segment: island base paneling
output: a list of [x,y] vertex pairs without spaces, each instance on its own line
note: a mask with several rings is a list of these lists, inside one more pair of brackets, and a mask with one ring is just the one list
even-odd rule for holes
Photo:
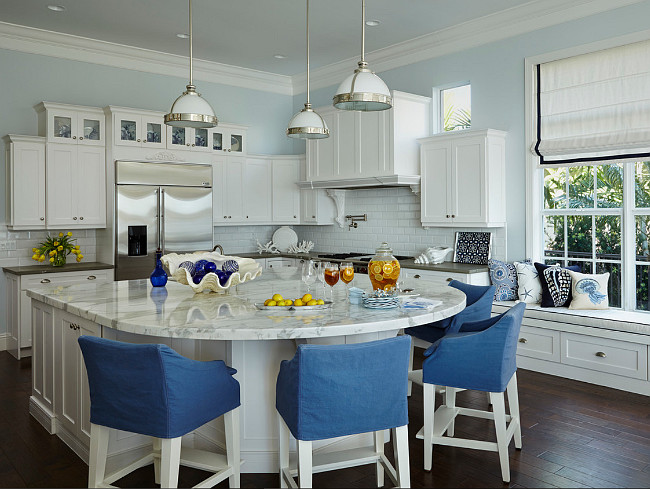
[[[295,353],[297,343],[336,344],[366,342],[394,336],[398,331],[384,331],[334,337],[264,341],[224,341],[155,337],[124,332],[100,325],[32,299],[33,334],[38,343],[33,360],[33,385],[29,412],[52,434],[56,434],[83,460],[88,464],[90,401],[87,378],[77,339],[81,334],[100,335],[105,338],[131,343],[157,343],[166,344],[185,357],[201,361],[222,360],[237,370],[235,377],[241,384],[241,435],[242,473],[274,473],[278,466],[278,426],[275,405],[275,384],[281,361],[291,359]],[[151,443],[151,437],[111,429],[108,467],[135,461]],[[225,451],[225,438],[223,421],[220,417],[183,438],[183,446]],[[315,442],[315,453],[369,447],[374,442],[371,433]],[[295,450],[293,439],[291,449]]]

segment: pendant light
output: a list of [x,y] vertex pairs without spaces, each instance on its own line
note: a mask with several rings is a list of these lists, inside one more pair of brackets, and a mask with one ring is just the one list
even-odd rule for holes
[[307,6],[306,34],[307,40],[307,101],[301,111],[294,115],[290,122],[286,131],[287,136],[294,138],[309,139],[321,139],[329,137],[329,130],[326,123],[320,115],[312,109],[310,102],[310,55],[309,20],[309,0],[307,0]]
[[392,108],[392,98],[389,90],[386,84],[374,73],[369,69],[365,59],[365,0],[362,0],[362,35],[361,58],[357,68],[352,75],[351,75],[342,82],[333,98],[333,105],[337,108],[342,110],[365,111],[375,111],[386,110]]
[[193,83],[193,48],[192,25],[192,0],[189,0],[189,60],[190,64],[189,79],[189,83],[186,87],[186,91],[181,94],[174,102],[169,113],[164,116],[164,121],[166,125],[181,127],[206,128],[214,127],[219,123],[210,104],[196,92],[196,88]]

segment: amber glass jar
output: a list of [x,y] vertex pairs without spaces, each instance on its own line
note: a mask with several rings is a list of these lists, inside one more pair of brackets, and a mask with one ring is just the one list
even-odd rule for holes
[[383,242],[377,250],[375,255],[370,261],[368,265],[368,274],[374,290],[381,289],[387,291],[395,288],[397,282],[400,274],[400,266],[398,261],[392,254],[392,250],[386,242]]

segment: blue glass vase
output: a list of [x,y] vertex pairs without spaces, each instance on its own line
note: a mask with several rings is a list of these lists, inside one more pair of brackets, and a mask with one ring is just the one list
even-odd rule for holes
[[155,252],[156,265],[153,271],[150,276],[150,280],[153,287],[163,287],[166,285],[168,278],[167,274],[163,268],[161,261],[162,252],[160,249]]

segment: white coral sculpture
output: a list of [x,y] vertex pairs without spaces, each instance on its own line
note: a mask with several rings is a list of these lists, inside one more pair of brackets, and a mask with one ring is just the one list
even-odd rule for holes
[[258,253],[262,254],[263,253],[268,253],[279,254],[280,252],[276,246],[273,242],[273,240],[272,240],[267,243],[263,246],[258,240],[257,243]]
[[303,240],[302,242],[296,245],[292,245],[288,248],[287,252],[296,254],[301,253],[306,253],[310,252],[313,248],[315,244],[311,241],[305,241]]

